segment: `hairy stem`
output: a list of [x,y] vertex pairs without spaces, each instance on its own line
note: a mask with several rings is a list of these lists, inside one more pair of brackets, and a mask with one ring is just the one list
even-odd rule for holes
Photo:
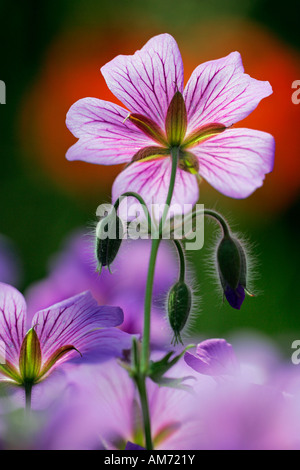
[[145,439],[146,449],[149,450],[153,450],[153,446],[151,430],[151,424],[149,408],[148,401],[146,385],[146,379],[145,375],[141,375],[136,378],[136,382],[138,390],[140,397],[143,419]]
[[178,240],[174,239],[173,241],[177,249],[179,257],[180,265],[179,281],[184,281],[185,279],[185,258],[183,248],[181,242]]

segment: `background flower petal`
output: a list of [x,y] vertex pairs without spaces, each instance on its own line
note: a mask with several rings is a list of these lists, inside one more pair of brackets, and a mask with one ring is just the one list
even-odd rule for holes
[[[134,163],[118,175],[113,185],[112,192],[113,204],[119,196],[127,191],[132,191],[140,194],[143,198],[150,212],[154,211],[153,214],[155,219],[159,220],[162,214],[163,206],[165,204],[169,187],[172,163],[170,158],[168,157],[158,160],[154,160],[147,162],[138,162]],[[182,170],[178,167],[177,171],[173,196],[170,206],[172,215],[177,215],[185,212],[189,212],[197,201],[199,196],[198,183],[195,175]],[[133,206],[139,210],[142,218],[143,212],[140,206],[134,198],[128,198],[120,204],[120,214],[124,219],[128,218],[128,211],[134,219]],[[151,209],[151,204],[158,204]],[[161,212],[158,205],[161,205]],[[125,209],[127,202],[127,212]]]
[[201,374],[214,376],[225,375],[234,375],[238,372],[239,368],[237,359],[233,351],[232,346],[223,339],[209,339],[198,344],[197,349],[196,356],[186,351],[184,358],[186,363],[195,370]]
[[69,149],[66,155],[68,160],[83,160],[92,163],[107,165],[118,164],[130,161],[133,156],[139,149],[149,145],[153,145],[153,141],[140,130],[128,119],[128,111],[113,103],[94,98],[86,98],[78,101],[71,107],[67,115],[66,124],[69,130],[80,140]]
[[271,172],[273,168],[274,152],[275,144],[273,136],[267,133],[255,130],[240,128],[242,129],[229,129],[222,133],[211,138],[192,149],[193,153],[199,158],[199,173],[204,178],[216,189],[227,196],[235,198],[244,198],[249,196],[253,191],[262,186],[265,174]]
[[18,367],[19,359],[19,354],[23,339],[26,332],[26,306],[25,299],[19,291],[13,287],[4,283],[0,283],[0,359],[9,361],[13,365]]
[[220,123],[229,127],[249,115],[257,106],[262,99],[268,96],[273,92],[269,82],[265,81],[256,80],[244,73],[241,56],[238,52],[234,52],[225,57],[217,60],[206,62],[198,66],[192,74],[184,90],[184,95],[188,116],[188,133],[203,125],[209,123]]
[[157,122],[163,130],[168,106],[176,91],[183,92],[183,67],[181,55],[176,42],[174,38],[168,34],[161,34],[150,39],[142,49],[137,51],[131,56],[120,55],[102,67],[101,71],[109,88],[116,97],[132,112],[139,113],[152,119]]
[[[104,328],[118,326],[123,320],[123,311],[118,307],[99,306],[90,293],[86,292],[73,297],[41,311],[36,314],[32,321],[41,344],[44,362],[59,348],[66,345],[72,345],[83,354],[89,350],[95,342],[96,336],[101,347],[101,342],[100,335]],[[72,355],[79,353],[72,351],[63,357],[61,361],[64,361]]]

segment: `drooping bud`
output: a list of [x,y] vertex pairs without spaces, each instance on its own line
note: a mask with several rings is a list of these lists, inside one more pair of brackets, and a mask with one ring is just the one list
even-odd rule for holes
[[219,275],[224,294],[227,300],[232,307],[239,310],[245,298],[245,293],[247,278],[247,264],[246,255],[244,249],[239,241],[227,235],[221,241],[218,247],[217,254],[217,260]]
[[174,333],[174,336],[171,343],[175,345],[179,343],[183,344],[180,333],[184,327],[188,319],[190,313],[192,302],[192,294],[190,289],[188,285],[183,281],[178,281],[170,290],[168,296],[168,316],[171,327]]
[[34,327],[29,330],[24,338],[21,348],[20,352],[19,361],[19,368],[21,377],[24,384],[34,384],[37,379],[38,379],[41,366],[42,358],[40,343]]
[[124,236],[124,232],[123,223],[121,219],[117,215],[115,209],[111,213],[101,220],[99,222],[96,229],[96,256],[98,261],[98,265],[97,270],[100,273],[103,266],[109,269],[111,264],[114,260],[118,252]]

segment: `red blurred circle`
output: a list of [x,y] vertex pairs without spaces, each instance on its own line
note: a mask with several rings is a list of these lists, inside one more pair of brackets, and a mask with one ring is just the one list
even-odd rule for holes
[[269,81],[273,89],[273,94],[267,98],[263,99],[255,110],[245,119],[237,123],[234,127],[246,127],[271,133],[275,138],[276,146],[274,171],[266,176],[263,186],[256,191],[247,200],[233,200],[219,195],[207,184],[203,184],[202,195],[210,201],[218,200],[221,204],[234,209],[264,214],[271,213],[284,209],[299,195],[300,183],[300,106],[292,103],[292,85],[293,81],[300,78],[300,55],[263,26],[241,19],[224,19],[218,22],[202,24],[190,33],[186,41],[194,46],[190,51],[190,61],[194,67],[201,62],[222,57],[235,50],[240,51],[246,73],[256,79]]

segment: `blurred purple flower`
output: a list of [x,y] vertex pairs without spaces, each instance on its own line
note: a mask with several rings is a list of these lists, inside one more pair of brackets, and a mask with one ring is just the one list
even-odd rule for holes
[[185,353],[184,358],[185,362],[193,369],[201,374],[213,376],[236,375],[239,371],[239,365],[231,344],[227,343],[224,339],[212,339],[201,342],[197,345],[196,356],[188,352]]
[[134,191],[140,194],[147,204],[165,202],[169,186],[171,167],[171,147],[179,147],[179,160],[172,203],[181,205],[197,203],[198,198],[198,183],[195,175],[199,174],[220,192],[233,198],[245,198],[262,185],[265,174],[273,170],[274,139],[269,133],[243,128],[233,130],[232,125],[248,116],[257,106],[261,100],[273,93],[269,82],[256,80],[245,74],[240,54],[234,52],[223,58],[204,63],[196,67],[184,89],[183,63],[176,41],[168,34],[161,34],[150,39],[143,48],[131,56],[119,55],[102,67],[101,71],[110,90],[131,112],[115,104],[94,98],[81,99],[70,108],[66,122],[68,129],[80,140],[67,151],[67,159],[107,165],[126,163],[130,164],[116,179],[113,186],[113,202],[125,191]]
[[[225,449],[229,450],[262,449],[300,449],[300,428],[299,424],[300,410],[299,391],[292,397],[284,393],[284,384],[279,388],[275,380],[274,375],[260,384],[252,383],[247,375],[216,382],[213,377],[196,374],[190,384],[193,388],[193,393],[183,390],[161,387],[149,380],[147,384],[150,411],[152,422],[152,433],[155,450]],[[55,419],[52,424],[41,437],[38,446],[43,449],[107,449],[111,450],[124,449],[128,441],[144,447],[140,404],[134,385],[125,371],[111,361],[95,369],[85,365],[76,368],[71,364],[66,366],[70,389],[61,403],[61,409],[52,414]],[[181,377],[189,374],[189,368],[182,362],[172,369],[172,376]]]
[[[128,373],[114,361],[99,365],[96,369],[89,365],[75,367],[71,364],[66,365],[65,372],[68,378],[69,388],[56,408],[56,412],[52,412],[49,424],[41,434],[38,446],[42,449],[101,449],[124,450],[128,441],[144,448],[142,418],[139,397],[133,381],[129,377]],[[193,442],[196,429],[191,421],[197,401],[191,395],[181,390],[160,387],[149,379],[147,383],[152,431],[155,449],[189,449]]]
[[[152,432],[155,449],[160,450],[224,449],[228,450],[251,449],[300,449],[300,408],[299,377],[298,368],[273,357],[277,350],[264,339],[257,338],[253,337],[237,336],[234,344],[241,367],[241,374],[225,378],[216,382],[214,377],[192,372],[193,378],[188,382],[193,388],[193,392],[159,386],[149,380],[147,386],[152,424]],[[60,392],[60,399],[47,410],[43,410],[44,422],[37,425],[35,431],[35,437],[26,447],[38,449],[108,449],[113,450],[125,448],[128,441],[144,447],[140,403],[134,385],[127,372],[118,366],[115,361],[109,361],[96,367],[89,364],[77,365],[69,363],[64,366],[66,388]],[[190,375],[191,369],[182,361],[171,369],[170,376],[179,377]],[[20,444],[15,435],[11,439],[16,449]]]
[[0,282],[1,282],[17,286],[19,283],[21,275],[21,270],[20,261],[18,257],[14,247],[11,241],[6,237],[0,234]]
[[145,448],[135,444],[131,442],[127,442],[125,449],[126,450],[145,450]]
[[37,384],[43,380],[59,365],[81,354],[83,361],[104,360],[113,357],[122,357],[122,350],[131,348],[131,340],[129,335],[113,327],[120,325],[123,319],[123,311],[118,307],[111,307],[99,306],[89,292],[83,293],[36,313],[33,319],[31,328],[27,331],[26,320],[26,303],[21,293],[11,286],[0,283],[0,358],[0,381],[12,383],[21,386]]
[[[62,250],[52,261],[49,275],[46,279],[36,283],[27,290],[26,297],[30,314],[61,300],[86,290],[90,290],[92,294],[100,304],[121,306],[124,312],[124,322],[121,326],[122,330],[131,334],[142,333],[144,295],[150,254],[151,242],[147,240],[123,241],[122,245],[113,266],[113,275],[106,270],[99,275],[96,271],[92,242],[82,232],[78,232],[67,239]],[[154,297],[152,317],[152,338],[155,343],[164,343],[169,334],[168,327],[164,319],[164,296],[176,278],[178,269],[175,256],[171,248],[162,241],[158,255],[153,295]]]

